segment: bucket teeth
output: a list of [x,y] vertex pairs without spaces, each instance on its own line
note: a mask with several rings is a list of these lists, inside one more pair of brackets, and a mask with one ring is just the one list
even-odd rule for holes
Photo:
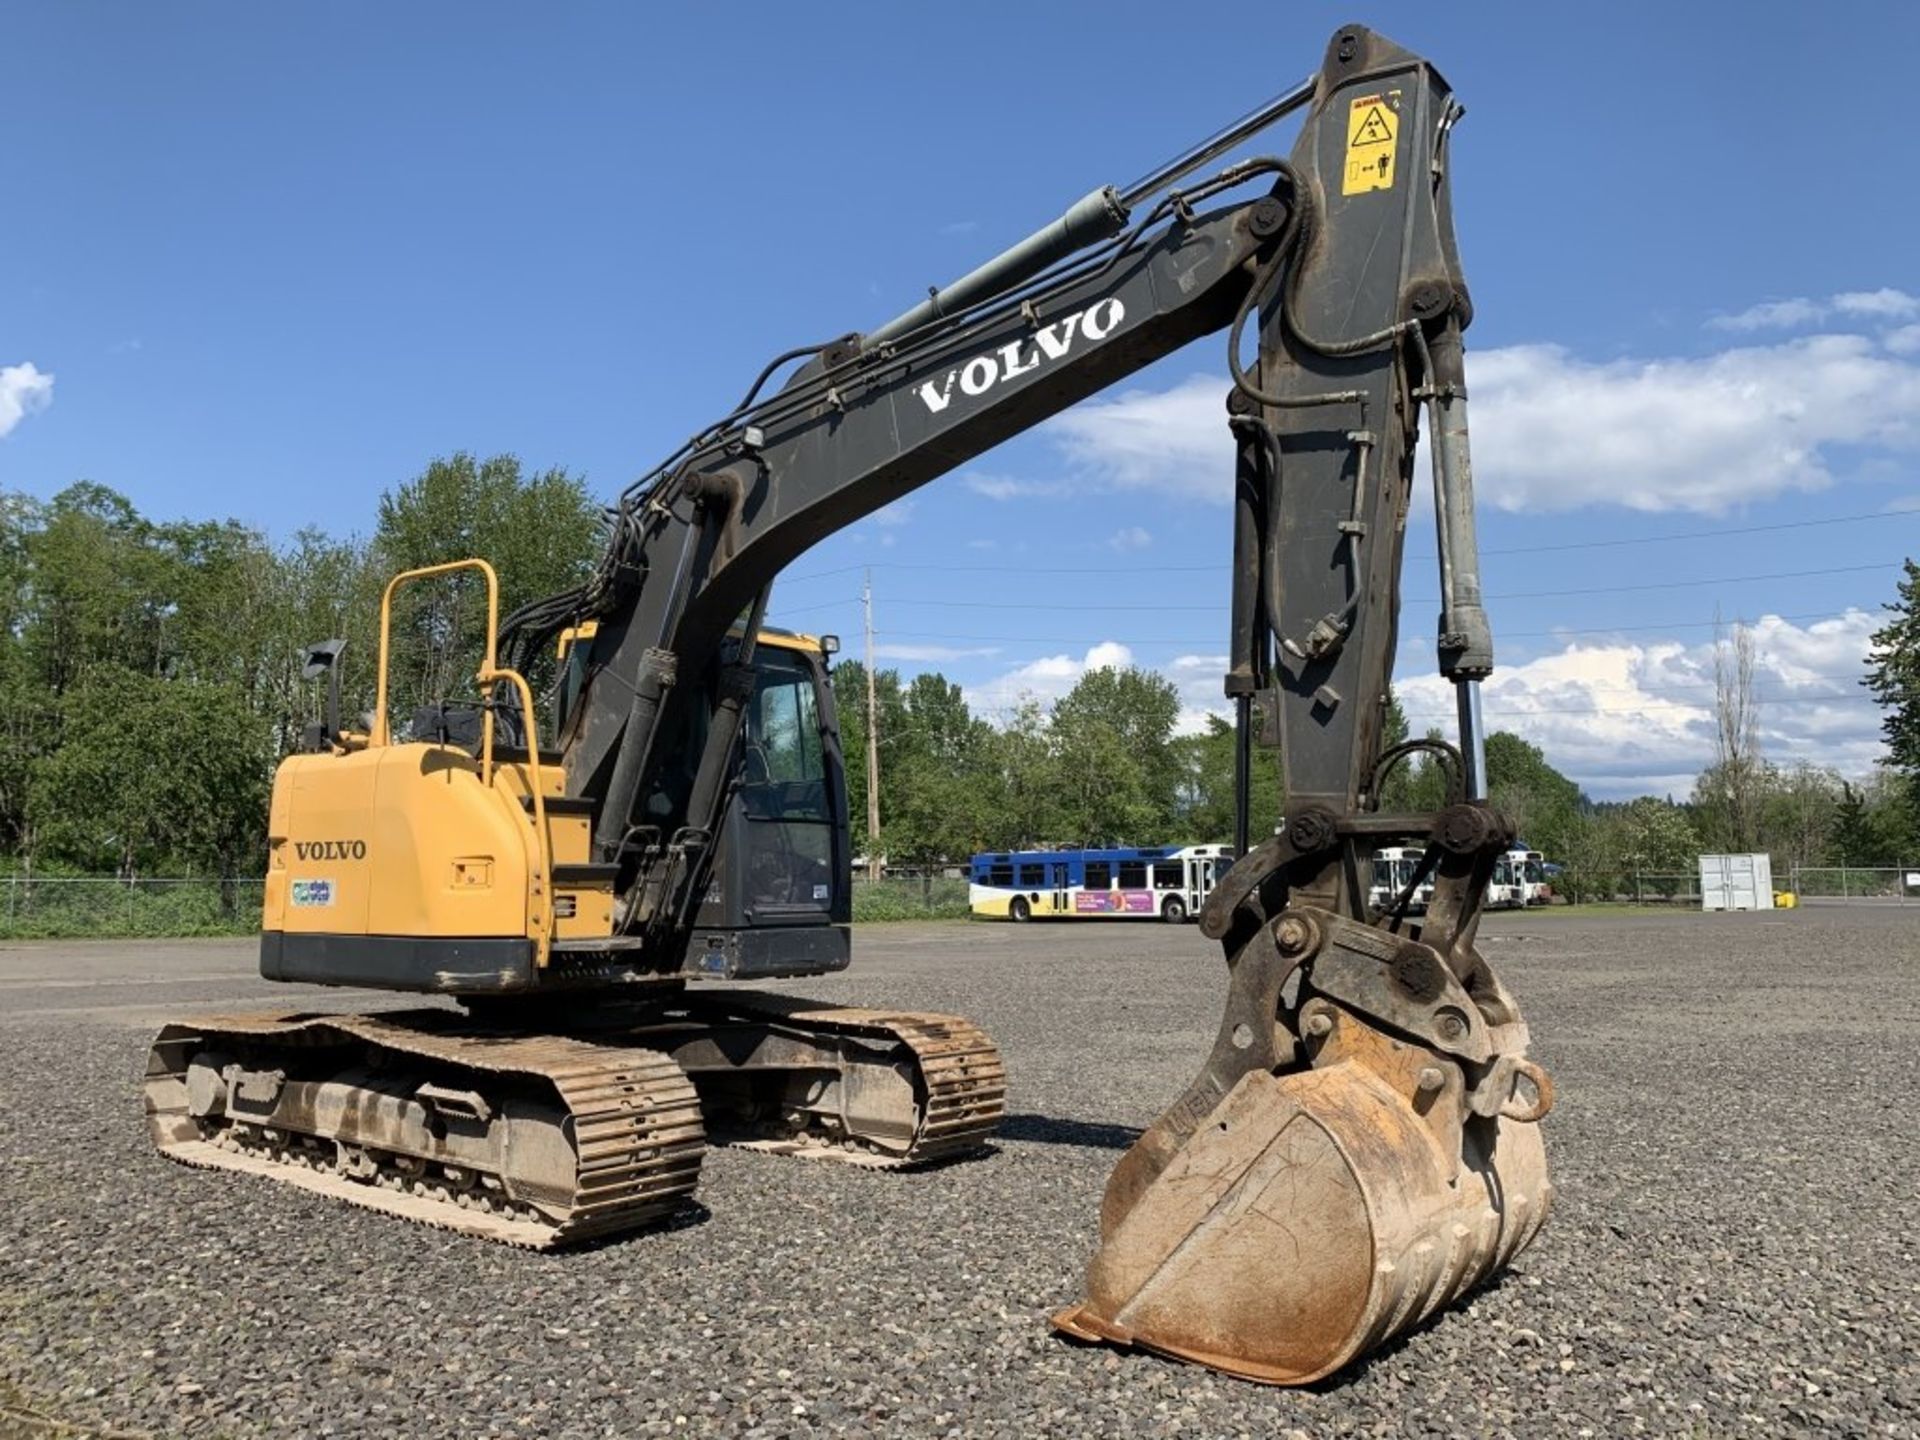
[[[1453,1155],[1406,1095],[1361,1062],[1346,1061],[1278,1077],[1263,1070],[1247,1073],[1114,1215],[1087,1275],[1087,1300],[1054,1316],[1055,1327],[1077,1338],[1156,1350],[1251,1380],[1292,1385],[1316,1381],[1444,1306],[1511,1261],[1543,1224],[1551,1195],[1537,1126],[1498,1118],[1472,1123]],[[1124,1161],[1114,1180],[1125,1184],[1129,1170]]]

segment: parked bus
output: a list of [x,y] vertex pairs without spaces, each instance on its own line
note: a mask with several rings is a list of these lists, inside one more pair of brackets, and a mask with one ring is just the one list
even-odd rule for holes
[[[1373,864],[1373,879],[1369,891],[1369,904],[1377,914],[1391,906],[1412,879],[1424,851],[1419,847],[1390,847],[1383,847],[1375,853]],[[1433,893],[1433,881],[1429,874],[1415,891],[1407,907],[1407,914],[1424,914]]]
[[973,914],[1022,922],[1035,918],[1087,918],[1154,917],[1175,924],[1195,916],[1216,881],[1232,864],[1232,848],[1220,844],[1178,847],[1126,848],[983,853],[971,859],[969,897]]
[[1526,888],[1522,868],[1516,865],[1513,851],[1508,851],[1497,859],[1484,896],[1483,905],[1487,910],[1522,908],[1527,905]]
[[1519,893],[1521,905],[1530,907],[1551,904],[1553,893],[1548,867],[1541,852],[1521,847],[1509,850],[1503,858],[1509,869],[1512,884]]
[[1551,904],[1552,889],[1545,861],[1540,852],[1521,847],[1508,850],[1496,862],[1485,903],[1488,908],[1522,908]]

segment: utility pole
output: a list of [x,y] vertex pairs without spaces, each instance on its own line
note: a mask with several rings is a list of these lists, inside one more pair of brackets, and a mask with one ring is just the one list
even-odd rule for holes
[[871,583],[871,572],[865,571],[862,596],[865,622],[865,652],[867,716],[867,774],[868,872],[870,880],[877,881],[881,878],[879,776],[877,709]]

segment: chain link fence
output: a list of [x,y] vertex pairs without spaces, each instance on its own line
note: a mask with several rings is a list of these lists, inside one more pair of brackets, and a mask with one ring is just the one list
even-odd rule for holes
[[1874,867],[1793,867],[1790,887],[1802,900],[1825,901],[1869,901],[1901,904],[1920,901],[1920,864]]
[[1611,868],[1597,870],[1567,865],[1551,882],[1556,900],[1574,903],[1623,903],[1653,906],[1700,906],[1701,896],[1698,871],[1640,871]]
[[[0,877],[0,939],[155,938],[253,934],[259,929],[264,887],[261,879],[80,877],[43,877],[14,874]],[[856,875],[852,893],[854,919],[868,921],[964,918],[969,914],[968,882],[963,878],[892,876],[874,881]]]
[[969,882],[963,878],[928,876],[888,876],[875,880],[856,873],[852,888],[852,916],[855,921],[907,920],[963,918],[969,915]]
[[[1920,862],[1895,866],[1826,867],[1794,866],[1785,872],[1775,870],[1775,886],[1791,892],[1802,902],[1820,903],[1846,901],[1920,905]],[[1642,872],[1617,870],[1583,871],[1569,865],[1553,882],[1557,898],[1577,902],[1623,903],[1654,906],[1672,905],[1699,908],[1702,901],[1698,875],[1696,871]]]
[[[263,883],[259,878],[209,878],[41,877],[15,874],[0,877],[0,938],[157,938],[253,934],[259,928]],[[852,909],[856,922],[966,918],[970,912],[966,878],[892,875],[875,881],[857,873],[853,878]],[[1698,871],[1582,873],[1570,866],[1553,880],[1557,899],[1582,903],[1604,902],[1699,908],[1701,900]],[[1804,901],[1920,904],[1920,863],[1912,865],[1873,867],[1793,867],[1788,887]]]
[[263,898],[261,879],[80,877],[45,877],[14,874],[0,878],[0,938],[152,938],[250,934],[258,931]]

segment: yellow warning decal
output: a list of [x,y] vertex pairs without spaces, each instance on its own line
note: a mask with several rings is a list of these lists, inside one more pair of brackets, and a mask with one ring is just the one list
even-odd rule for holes
[[1395,155],[1399,118],[1395,107],[1399,98],[1398,91],[1388,95],[1374,94],[1356,98],[1351,102],[1342,195],[1350,195],[1393,188],[1395,175]]

